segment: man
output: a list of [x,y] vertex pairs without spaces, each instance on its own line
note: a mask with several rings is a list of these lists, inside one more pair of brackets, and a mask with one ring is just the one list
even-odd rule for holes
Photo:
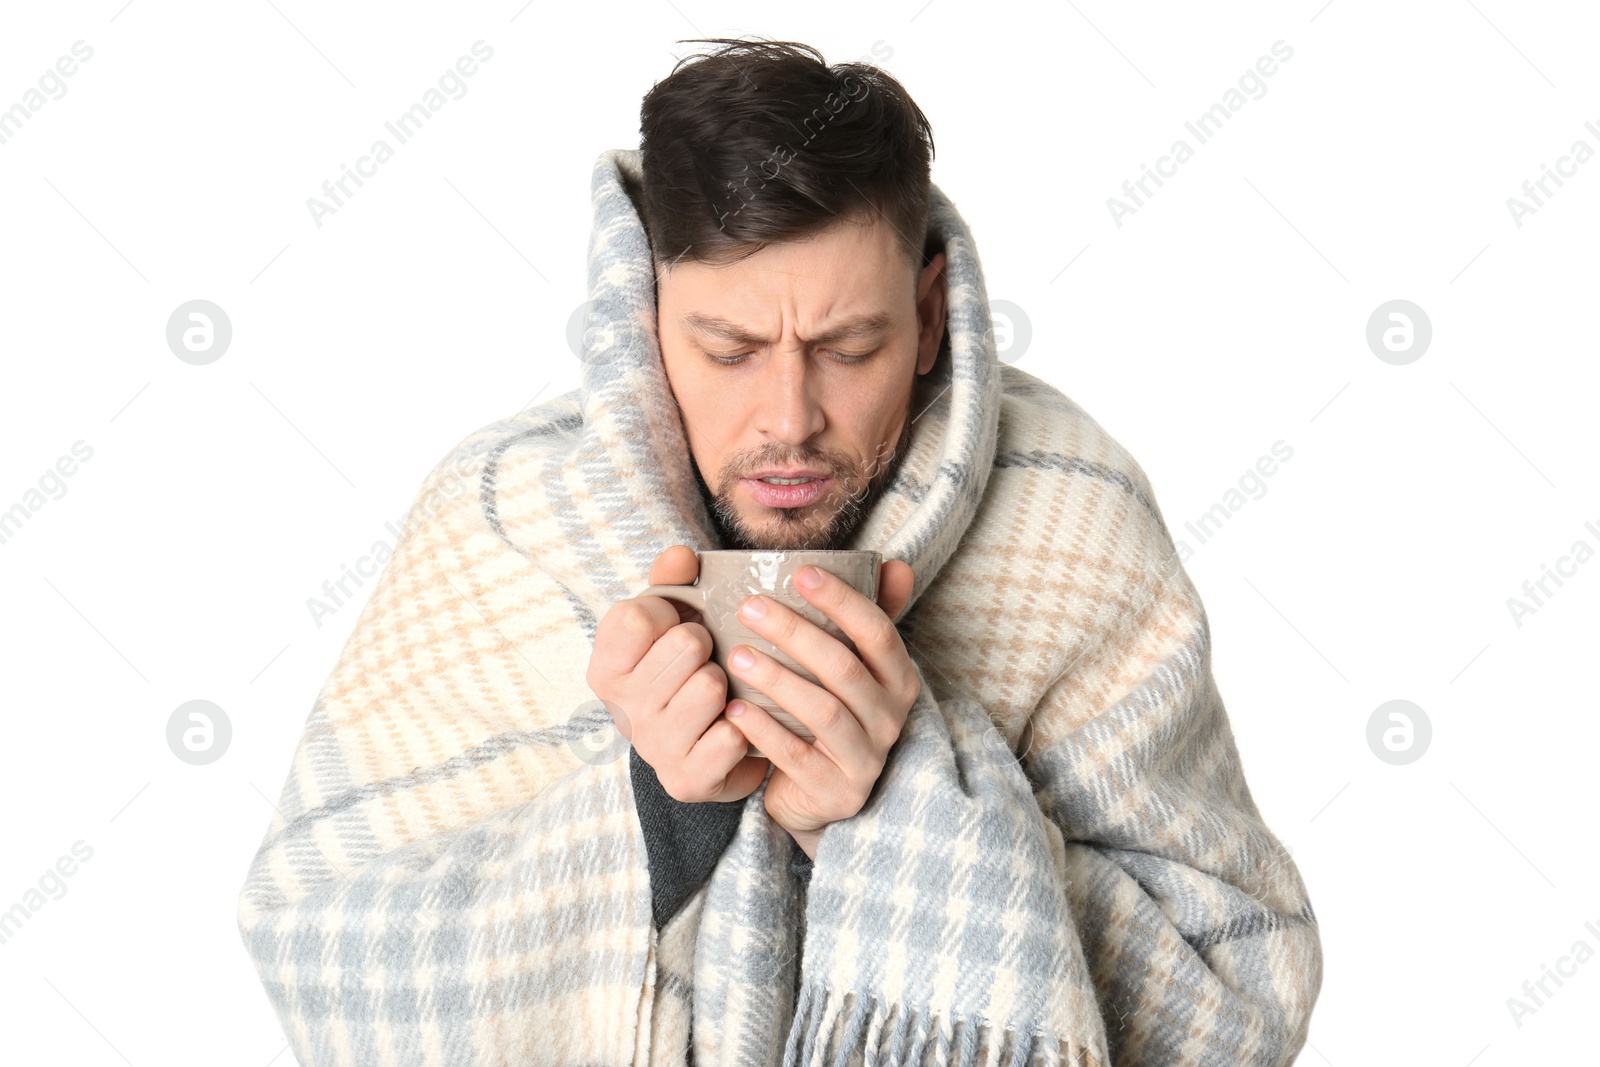
[[[1322,975],[1316,922],[1297,871],[1252,804],[1209,664],[1209,627],[1140,467],[1069,398],[997,358],[973,235],[929,177],[931,131],[903,88],[876,67],[836,65],[793,43],[716,41],[722,50],[677,69],[644,99],[641,149],[604,152],[597,164],[582,388],[470,434],[436,469],[307,723],[279,808],[240,897],[240,930],[302,1064],[618,1064],[874,1062],[1291,1063],[1302,1044]],[[858,645],[855,656],[775,601],[747,623],[818,674],[814,685],[759,654],[736,670],[816,732],[803,744],[759,708],[730,704],[703,625],[641,587],[695,579],[694,548],[878,548],[886,558],[875,603],[820,570],[797,583]]]
[[[834,75],[806,48],[722,41],[724,52],[655,87],[643,106],[643,214],[655,262],[661,360],[693,454],[693,470],[722,547],[777,550],[842,548],[895,472],[911,437],[916,386],[932,369],[945,336],[945,252],[924,248],[931,135],[924,117],[898,84],[885,77],[873,102],[865,77]],[[823,826],[860,810],[919,686],[909,655],[890,621],[911,596],[911,567],[894,559],[883,566],[876,607],[831,578],[824,598],[840,595],[849,607],[836,622],[866,650],[875,631],[892,637],[845,722],[854,724],[841,751],[829,751],[826,738],[804,753],[803,772],[745,755],[749,747],[780,756],[787,731],[757,706],[726,705],[726,678],[710,659],[711,635],[687,613],[656,597],[622,603],[606,615],[597,633],[588,679],[629,741],[660,926],[704,879],[737,825],[742,800],[767,778],[765,809],[801,848],[796,870],[804,878]],[[702,104],[742,92],[791,99],[797,131],[750,126],[732,140]],[[792,694],[803,718],[833,710],[836,698],[753,649],[747,679],[763,692]],[[757,597],[751,608],[772,610],[751,626],[764,636],[799,629],[781,648],[798,657],[834,643],[783,605]],[[692,550],[675,546],[655,561],[651,583],[688,584],[697,576]],[[692,179],[708,149],[719,156],[729,175],[708,203]],[[897,169],[912,172],[905,191],[882,204],[858,202],[862,192],[879,195]],[[845,171],[831,158],[881,134],[877,158],[858,159]],[[809,183],[831,183],[838,206],[796,196]]]

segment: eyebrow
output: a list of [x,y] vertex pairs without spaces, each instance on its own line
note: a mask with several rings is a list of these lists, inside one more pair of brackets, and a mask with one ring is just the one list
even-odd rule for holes
[[[813,344],[827,344],[851,339],[876,336],[888,332],[894,325],[893,317],[885,312],[879,311],[849,317],[805,340]],[[711,336],[735,345],[771,345],[771,339],[758,336],[745,327],[722,318],[691,311],[679,316],[680,324],[689,331]]]

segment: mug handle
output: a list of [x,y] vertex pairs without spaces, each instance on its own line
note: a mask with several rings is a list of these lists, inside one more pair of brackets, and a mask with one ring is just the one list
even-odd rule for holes
[[706,588],[698,585],[655,585],[647,588],[636,596],[657,596],[683,604],[700,612],[702,616],[706,616]]

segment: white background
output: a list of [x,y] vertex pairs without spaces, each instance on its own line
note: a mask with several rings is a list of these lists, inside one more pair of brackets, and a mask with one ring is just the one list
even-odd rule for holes
[[[1256,803],[1299,863],[1321,922],[1326,978],[1301,1063],[1489,1065],[1593,1060],[1600,959],[1587,962],[1518,1026],[1506,1002],[1581,940],[1600,952],[1592,782],[1600,743],[1593,671],[1600,559],[1585,564],[1518,626],[1506,603],[1581,540],[1600,550],[1595,434],[1598,159],[1587,163],[1518,227],[1506,202],[1600,124],[1599,18],[1589,5],[1470,0],[1199,5],[831,3],[755,16],[751,5],[691,0],[559,6],[544,0],[442,5],[108,1],[6,8],[0,32],[0,109],[13,105],[80,39],[94,54],[0,149],[0,511],[17,504],[79,439],[94,453],[0,550],[7,700],[0,911],[18,902],[77,840],[94,854],[0,951],[0,1059],[92,1065],[287,1064],[292,1057],[233,926],[237,891],[272,813],[300,728],[360,609],[356,600],[316,626],[306,600],[382,539],[445,450],[476,427],[577,386],[566,323],[584,298],[591,167],[603,149],[637,146],[639,99],[699,37],[752,33],[813,43],[834,63],[879,54],[932,120],[936,180],[973,227],[992,297],[1026,309],[1032,342],[1010,358],[1079,401],[1146,469],[1210,614],[1216,671]],[[319,229],[305,206],[481,38],[495,53],[442,110]],[[166,746],[167,718],[190,699],[214,700],[232,720],[231,749],[207,767],[184,764]],[[165,344],[168,315],[195,298],[217,302],[233,322],[231,348],[206,367],[180,362]],[[1422,306],[1434,339],[1415,363],[1391,366],[1366,346],[1367,317],[1392,298]],[[1434,734],[1422,758],[1394,767],[1368,749],[1368,716],[1392,698],[1423,707]],[[1182,126],[1214,104],[1281,39],[1294,53],[1212,140],[1200,145]],[[1184,531],[1281,439],[1294,454],[1203,546]],[[1119,228],[1106,202],[1182,136],[1196,153]]]

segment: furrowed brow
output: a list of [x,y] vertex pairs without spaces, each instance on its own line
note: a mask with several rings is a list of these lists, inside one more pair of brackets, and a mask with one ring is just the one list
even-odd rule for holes
[[[722,318],[691,311],[680,316],[680,324],[688,331],[716,338],[731,344],[764,346],[772,343],[770,339],[758,336],[743,326]],[[825,344],[866,337],[874,337],[890,331],[894,324],[892,317],[886,313],[874,312],[847,318],[806,340],[813,344]]]

